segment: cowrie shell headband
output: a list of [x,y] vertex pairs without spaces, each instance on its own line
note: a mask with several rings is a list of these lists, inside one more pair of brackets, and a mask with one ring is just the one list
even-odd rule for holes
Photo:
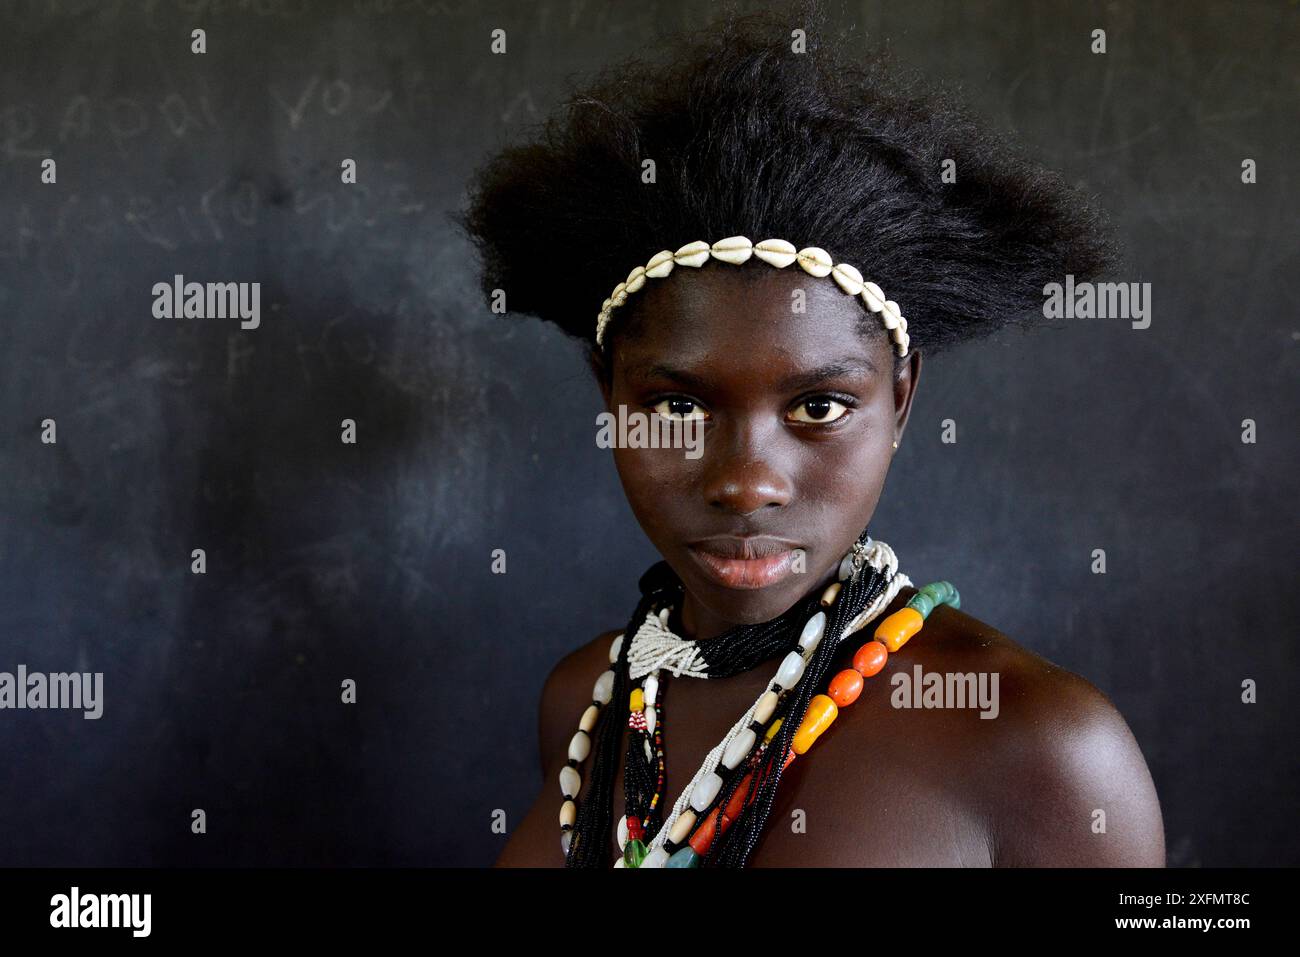
[[618,283],[611,294],[602,304],[596,327],[596,344],[600,347],[614,308],[624,305],[628,296],[644,288],[647,278],[659,279],[668,276],[676,265],[699,268],[712,258],[738,265],[755,256],[777,268],[784,268],[796,262],[809,274],[819,278],[829,275],[846,294],[860,297],[870,311],[879,315],[901,357],[907,355],[910,338],[907,332],[907,323],[896,302],[887,299],[878,285],[864,280],[858,269],[847,263],[836,264],[824,249],[812,247],[797,250],[793,244],[781,239],[767,239],[755,244],[743,236],[733,236],[710,244],[698,240],[684,245],[675,252],[664,250],[656,254],[643,266],[634,267],[624,282]]

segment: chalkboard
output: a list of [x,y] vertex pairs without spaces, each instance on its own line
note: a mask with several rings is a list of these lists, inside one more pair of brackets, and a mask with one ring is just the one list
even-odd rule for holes
[[[0,710],[0,865],[487,865],[541,790],[535,718],[542,681],[559,657],[626,619],[653,551],[635,525],[608,457],[593,441],[598,395],[575,345],[535,321],[494,317],[478,290],[473,250],[451,221],[472,170],[561,101],[567,79],[644,48],[661,32],[706,24],[707,4],[251,1],[98,3],[5,3],[0,32],[0,671],[102,672],[103,715],[91,721],[75,710]],[[1002,3],[869,5],[840,14],[867,38],[886,37],[911,64],[956,83],[987,120],[1103,199],[1127,245],[1126,277],[1152,286],[1151,328],[1079,319],[982,343],[929,363],[872,533],[893,545],[913,581],[953,580],[967,611],[1106,691],[1134,729],[1161,793],[1171,865],[1300,864],[1294,829],[1295,545],[1297,31],[1288,5]],[[237,318],[155,317],[153,287],[177,276],[196,283],[259,283],[260,325],[245,330]],[[1088,50],[1095,28],[1108,30],[1106,56]],[[509,34],[507,55],[489,52],[496,28]],[[1106,576],[1089,570],[1095,548],[1109,556]],[[940,442],[942,421],[957,422],[958,443]],[[1258,704],[1241,703],[1245,680],[1258,682]],[[1257,161],[1258,182],[1241,182],[1246,158]],[[507,555],[507,574],[492,574],[493,550]],[[205,30],[206,53],[192,53],[192,30]]]

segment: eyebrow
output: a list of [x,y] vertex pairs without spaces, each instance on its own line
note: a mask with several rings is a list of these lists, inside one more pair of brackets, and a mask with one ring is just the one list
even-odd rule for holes
[[[810,370],[792,375],[777,384],[778,391],[795,391],[813,387],[824,381],[858,374],[879,375],[879,370],[869,358],[845,358]],[[668,379],[693,389],[703,389],[708,385],[703,378],[692,373],[661,363],[647,363],[632,366],[628,371],[629,376],[640,376]]]

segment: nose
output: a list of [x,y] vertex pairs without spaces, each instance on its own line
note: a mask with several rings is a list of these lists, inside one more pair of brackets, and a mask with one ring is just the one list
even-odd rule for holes
[[724,450],[713,446],[718,455],[702,489],[710,507],[736,514],[746,516],[770,506],[785,506],[791,501],[793,489],[785,471],[779,467],[770,454],[765,455],[753,442],[743,441],[736,447]]

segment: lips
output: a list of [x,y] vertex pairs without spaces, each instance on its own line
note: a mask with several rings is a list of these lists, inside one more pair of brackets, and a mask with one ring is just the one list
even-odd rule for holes
[[689,544],[690,552],[707,576],[724,587],[736,589],[757,589],[769,587],[792,574],[796,545],[784,540],[767,537],[718,537]]

